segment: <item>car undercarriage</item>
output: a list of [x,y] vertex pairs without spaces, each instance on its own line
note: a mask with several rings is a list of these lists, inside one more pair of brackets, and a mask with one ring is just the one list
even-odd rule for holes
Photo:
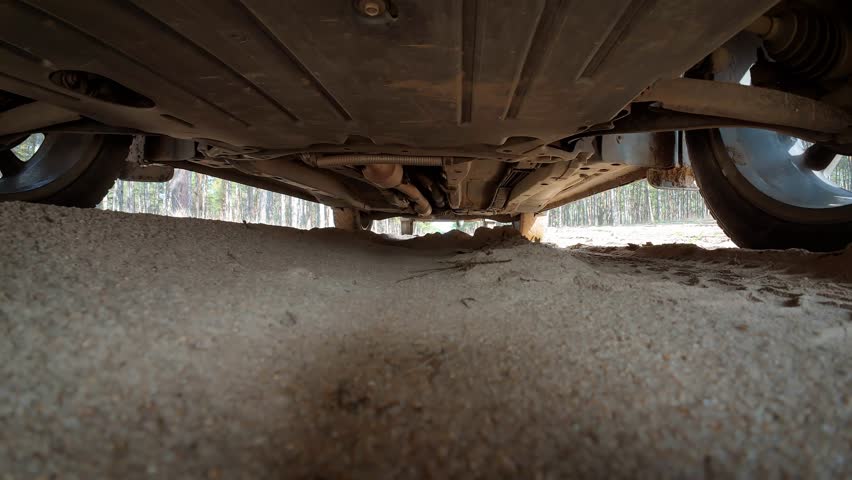
[[[444,219],[488,218],[529,224],[537,214],[595,193],[641,179],[662,188],[695,188],[696,177],[704,195],[736,183],[725,165],[729,160],[758,192],[745,188],[724,194],[713,209],[716,216],[744,218],[749,212],[724,213],[739,194],[766,216],[760,237],[730,219],[726,228],[743,246],[836,249],[852,239],[852,195],[814,182],[812,194],[794,193],[765,181],[777,167],[748,159],[766,150],[776,134],[807,143],[802,159],[790,164],[790,182],[806,182],[852,149],[852,48],[849,5],[841,1],[710,0],[492,1],[351,0],[285,3],[266,0],[201,1],[19,0],[0,2],[0,145],[10,148],[34,132],[66,139],[79,134],[123,145],[129,152],[116,175],[132,180],[163,181],[178,167],[326,204],[337,209],[339,226],[362,228],[373,220],[394,217]],[[25,168],[9,156],[0,161],[0,199],[46,201],[39,188],[12,177]],[[808,241],[812,224],[829,225],[835,241]],[[754,129],[771,133],[772,137],[725,136]]]

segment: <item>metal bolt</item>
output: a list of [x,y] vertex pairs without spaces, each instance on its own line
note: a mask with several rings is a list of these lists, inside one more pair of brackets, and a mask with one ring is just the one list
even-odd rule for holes
[[381,0],[361,0],[359,5],[361,12],[365,15],[370,17],[374,17],[380,15],[385,9],[385,3]]

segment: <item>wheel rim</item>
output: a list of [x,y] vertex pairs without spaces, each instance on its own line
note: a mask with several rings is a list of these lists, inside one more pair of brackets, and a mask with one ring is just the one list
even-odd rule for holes
[[85,168],[91,157],[84,155],[80,155],[80,151],[89,148],[87,136],[79,135],[48,135],[34,134],[12,146],[0,151],[0,198],[7,200],[12,199],[28,200],[28,194],[42,193],[46,190],[54,190],[61,187],[61,179],[67,178],[68,174]]
[[[837,155],[824,169],[816,170],[806,165],[805,152],[811,145],[803,140],[772,131],[746,128],[723,128],[718,130],[721,141],[739,175],[754,189],[766,197],[766,201],[760,201],[763,208],[784,217],[806,222],[845,221],[852,217],[852,184],[839,185],[832,180],[832,172],[845,161],[848,166],[849,158]],[[738,63],[725,73],[717,74],[718,80],[735,82],[745,85],[752,85],[750,69],[755,62],[753,45],[746,39],[740,48],[752,53],[738,55]],[[727,175],[735,183],[740,183],[735,175]]]
[[804,152],[811,145],[796,138],[770,131],[744,128],[722,128],[720,134],[726,150],[737,170],[755,189],[774,200],[783,204],[804,209],[819,210],[842,209],[846,214],[846,207],[852,205],[852,194],[847,185],[838,185],[832,178],[832,174],[841,162],[849,162],[848,157],[836,156],[823,170],[815,170],[805,165]]

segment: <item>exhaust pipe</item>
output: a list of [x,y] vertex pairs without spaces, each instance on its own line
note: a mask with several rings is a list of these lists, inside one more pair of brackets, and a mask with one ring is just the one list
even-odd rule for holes
[[371,183],[382,189],[394,189],[400,192],[410,199],[414,204],[415,211],[421,216],[429,216],[432,212],[431,206],[427,200],[417,187],[403,181],[403,170],[400,164],[375,163],[377,164],[366,164],[362,172],[363,176]]
[[414,210],[421,216],[429,216],[432,212],[431,204],[417,187],[409,183],[404,182],[402,165],[419,166],[443,166],[443,158],[438,156],[387,155],[379,154],[346,154],[327,156],[316,158],[313,164],[317,167],[323,168],[349,166],[363,166],[362,174],[366,180],[381,189],[395,189],[410,199],[414,204]]
[[316,166],[322,168],[342,166],[357,165],[391,164],[417,166],[437,166],[439,167],[443,165],[443,158],[439,156],[390,155],[372,154],[344,154],[342,155],[333,155],[320,157],[316,159]]

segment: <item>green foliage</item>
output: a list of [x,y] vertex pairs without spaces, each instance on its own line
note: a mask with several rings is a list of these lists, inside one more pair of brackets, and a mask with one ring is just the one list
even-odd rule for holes
[[207,198],[209,214],[214,217],[220,217],[223,211],[224,197],[224,181],[213,177],[205,177],[208,183]]
[[[588,197],[567,205],[549,211],[549,226],[616,225],[691,222],[713,220],[699,192],[695,190],[675,190],[657,189],[651,186],[643,180]],[[852,162],[849,157],[842,157],[829,177],[832,182],[845,189],[852,190]]]
[[136,213],[148,213],[172,216],[187,216],[219,220],[303,227],[307,228],[331,226],[332,218],[330,209],[319,204],[254,188],[183,170],[177,170],[173,179],[166,183],[142,183],[117,181],[98,208]]
[[844,189],[852,191],[852,159],[848,156],[844,156],[829,176],[829,179],[834,183]]
[[645,224],[683,222],[708,221],[713,220],[699,192],[695,190],[670,190],[651,187],[646,181],[642,180],[588,197],[550,211],[549,216],[549,226],[614,225]]

